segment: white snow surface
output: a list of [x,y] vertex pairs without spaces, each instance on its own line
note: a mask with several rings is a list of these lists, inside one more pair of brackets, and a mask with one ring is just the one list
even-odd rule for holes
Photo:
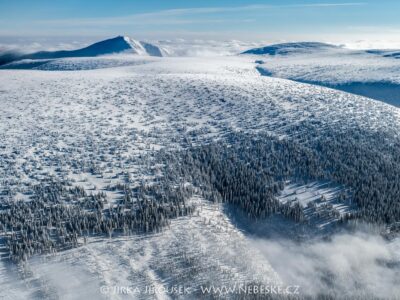
[[[31,276],[20,283],[17,273],[8,271],[3,267],[0,279],[0,298],[5,299],[33,299],[39,295],[43,297],[67,299],[77,299],[84,296],[88,299],[152,299],[170,299],[177,295],[161,289],[154,296],[145,288],[174,284],[185,287],[186,293],[181,295],[182,299],[197,299],[194,295],[199,286],[208,287],[211,283],[216,286],[229,285],[233,281],[243,283],[252,281],[270,285],[281,285],[282,281],[266,259],[253,244],[251,239],[247,237],[232,224],[230,220],[222,211],[220,205],[210,203],[198,198],[192,199],[199,204],[194,216],[173,220],[169,228],[161,233],[109,239],[91,239],[89,243],[79,248],[66,251],[54,256],[50,255],[32,260],[29,266]],[[113,287],[131,287],[136,292],[126,295],[112,291]],[[194,275],[186,277],[189,266]],[[103,286],[111,287],[107,293],[102,290]]]
[[272,76],[280,78],[285,78],[299,81],[321,83],[332,85],[343,84],[349,84],[355,82],[384,82],[396,84],[400,84],[400,60],[395,58],[385,57],[381,55],[372,54],[361,51],[357,51],[341,48],[334,49],[293,54],[293,55],[262,56],[254,55],[254,59],[261,59],[264,63],[260,67],[270,72]]
[[[314,224],[320,228],[322,228],[333,223],[338,220],[340,216],[354,211],[356,207],[352,202],[352,193],[343,186],[325,181],[315,181],[307,184],[300,184],[293,182],[288,182],[278,197],[278,200],[283,203],[288,203],[292,205],[298,202],[303,208],[306,219],[309,223]],[[344,196],[344,199],[340,200],[340,196]]]
[[[105,185],[122,181],[128,172],[134,181],[144,179],[146,174],[141,174],[137,165],[129,165],[129,158],[162,147],[176,148],[181,132],[196,132],[199,144],[203,139],[217,139],[224,133],[237,131],[252,132],[266,132],[282,136],[283,129],[290,124],[299,124],[304,118],[321,121],[321,130],[328,124],[343,128],[359,126],[368,130],[398,134],[400,130],[400,112],[397,108],[362,97],[325,88],[276,78],[263,77],[255,70],[252,57],[187,58],[148,59],[139,64],[115,68],[79,71],[0,70],[0,155],[13,160],[9,168],[0,168],[0,190],[5,180],[14,188],[10,197],[20,197],[26,190],[27,184],[37,182],[52,175],[72,179],[87,190],[100,189]],[[201,199],[192,199],[199,203],[198,210],[192,218],[181,218],[173,221],[170,227],[159,234],[108,239],[90,239],[85,246],[47,257],[45,263],[39,258],[28,263],[33,276],[22,281],[17,270],[4,264],[0,272],[0,298],[23,299],[51,295],[66,299],[75,299],[80,290],[89,297],[107,297],[119,299],[123,296],[99,295],[99,286],[139,286],[167,284],[191,285],[211,281],[218,285],[233,279],[240,282],[257,280],[265,284],[285,284],[257,247],[253,247],[248,236],[235,227],[221,208]],[[80,173],[71,164],[74,160],[96,164],[101,173],[95,176]],[[180,274],[191,273],[191,282],[183,282]],[[192,267],[189,271],[184,266],[189,261]]]

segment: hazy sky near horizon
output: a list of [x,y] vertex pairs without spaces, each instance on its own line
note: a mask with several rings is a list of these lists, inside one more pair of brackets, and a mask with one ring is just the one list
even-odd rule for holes
[[400,45],[400,0],[359,0],[340,1],[334,0],[228,0],[201,0],[184,1],[180,0],[113,0],[66,0],[62,1],[52,0],[0,0],[0,42],[8,39],[24,37],[42,37],[58,39],[62,37],[81,37],[102,38],[118,35],[128,35],[136,38],[152,40],[157,39],[212,39],[217,40],[234,39],[252,41],[268,40],[273,41],[314,40],[339,43],[344,42],[366,44],[382,41],[382,48]]

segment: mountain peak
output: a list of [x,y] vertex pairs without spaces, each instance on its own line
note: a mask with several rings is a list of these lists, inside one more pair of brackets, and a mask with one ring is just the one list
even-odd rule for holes
[[66,51],[65,50],[59,51],[42,51],[28,54],[11,56],[3,61],[3,64],[24,59],[52,59],[76,57],[94,57],[104,55],[123,53],[129,53],[142,56],[156,56],[161,57],[167,54],[165,50],[155,45],[145,42],[135,40],[127,36],[120,36],[100,41],[81,49]]

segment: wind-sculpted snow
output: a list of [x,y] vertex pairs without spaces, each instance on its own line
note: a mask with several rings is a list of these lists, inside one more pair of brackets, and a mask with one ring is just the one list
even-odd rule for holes
[[254,58],[258,61],[257,68],[263,75],[294,80],[296,81],[320,85],[364,96],[383,101],[396,106],[400,106],[400,61],[396,59],[386,56],[376,55],[362,51],[354,51],[339,48],[328,51],[310,52],[299,53],[285,56],[263,56]]
[[[64,72],[0,70],[0,111],[0,179],[2,253],[7,266],[18,276],[24,274],[33,285],[23,293],[47,293],[62,297],[56,277],[51,275],[65,264],[72,274],[83,269],[100,281],[90,282],[96,296],[99,286],[185,285],[195,289],[210,283],[217,285],[240,283],[285,284],[258,249],[251,246],[245,230],[241,232],[225,209],[225,205],[236,207],[253,223],[278,216],[289,220],[305,230],[318,224],[318,214],[338,227],[364,221],[394,226],[400,220],[399,191],[400,165],[399,138],[400,116],[397,108],[365,98],[322,87],[280,79],[260,76],[254,67],[253,60],[245,57],[216,58],[171,58],[145,60],[145,63],[117,68]],[[319,207],[310,219],[301,201],[289,204],[278,199],[288,180],[306,185],[312,182],[329,182],[343,190],[327,202],[334,207]],[[17,262],[20,272],[6,262],[10,260]],[[40,260],[44,255],[48,260],[49,269]],[[332,204],[347,208],[342,211]]]
[[400,84],[400,62],[396,60],[348,50],[343,50],[339,51],[314,54],[295,55],[295,56],[265,58],[264,64],[260,65],[261,68],[265,68],[272,73],[274,77],[284,78],[309,82],[319,82],[333,85],[338,84],[344,84],[354,82],[386,82],[396,84]]

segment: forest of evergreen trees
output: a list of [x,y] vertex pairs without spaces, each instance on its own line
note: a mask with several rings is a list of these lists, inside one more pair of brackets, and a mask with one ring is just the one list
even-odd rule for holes
[[219,141],[172,151],[166,149],[154,153],[155,164],[162,165],[162,177],[151,184],[132,185],[128,182],[108,187],[120,192],[121,196],[119,200],[111,203],[103,191],[89,194],[82,188],[62,181],[48,180],[32,187],[32,194],[29,201],[1,201],[0,206],[0,233],[8,251],[7,255],[13,262],[20,262],[35,254],[48,253],[78,246],[78,238],[96,235],[103,235],[111,237],[117,234],[136,234],[159,230],[168,225],[171,219],[191,214],[195,209],[188,201],[195,191],[208,200],[233,204],[243,210],[249,218],[264,218],[272,214],[280,213],[298,222],[305,221],[303,207],[299,204],[292,205],[280,203],[277,198],[286,181],[306,182],[314,180],[327,180],[350,188],[358,209],[354,213],[342,216],[342,221],[359,220],[389,225],[400,221],[400,144],[382,134],[368,133],[361,130],[340,133],[329,130],[314,138],[311,128],[305,131],[293,130],[293,138],[278,138],[263,134],[252,135],[240,134],[229,134]]
[[123,200],[114,205],[108,205],[106,196],[102,192],[89,195],[81,188],[67,188],[59,183],[52,182],[34,187],[34,194],[31,201],[18,201],[1,204],[0,223],[0,230],[5,238],[8,251],[7,255],[13,262],[20,262],[35,254],[50,253],[78,246],[78,238],[96,235],[105,235],[111,237],[116,234],[137,234],[161,230],[161,228],[168,225],[170,219],[191,214],[194,208],[186,205],[185,200],[192,193],[183,187],[172,188],[168,185],[164,187],[152,186],[140,187],[133,189],[123,186]]

